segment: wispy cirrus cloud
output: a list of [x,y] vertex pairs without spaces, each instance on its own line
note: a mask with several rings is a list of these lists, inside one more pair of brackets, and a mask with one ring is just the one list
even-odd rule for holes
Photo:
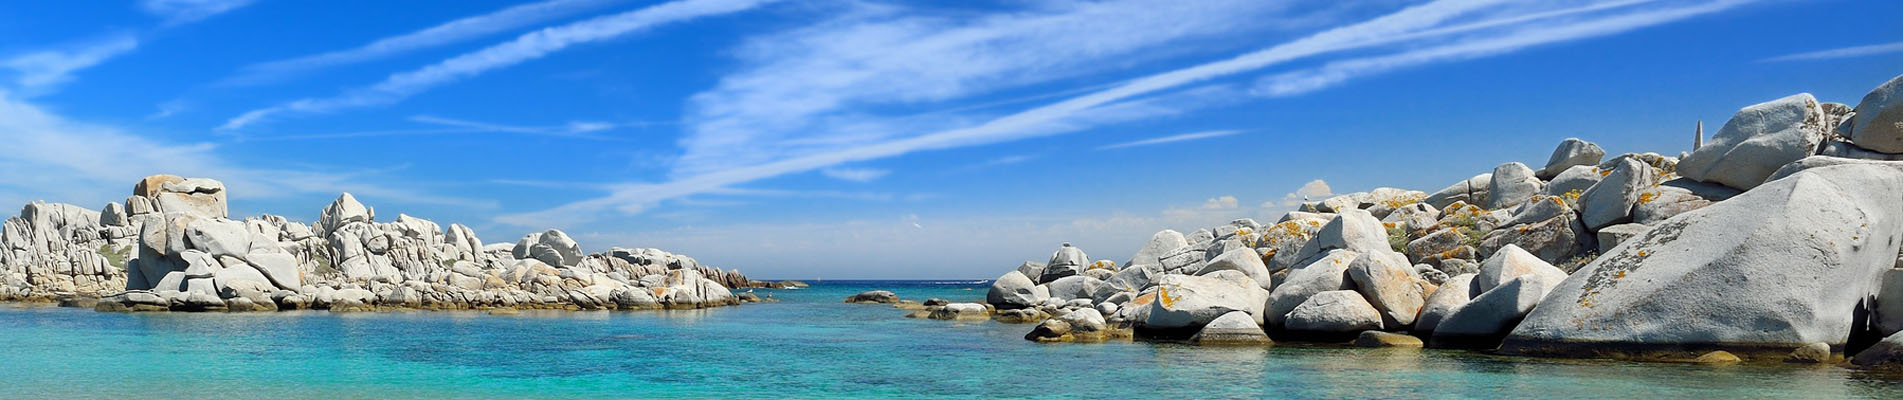
[[1107,145],[1096,148],[1098,151],[1165,144],[1214,138],[1235,135],[1245,132],[1241,130],[1213,130],[1209,131],[1194,132],[1146,139]]
[[513,6],[485,14],[461,18],[412,32],[379,39],[359,47],[288,59],[252,64],[241,69],[240,73],[221,82],[226,85],[242,85],[263,83],[286,78],[313,70],[373,60],[413,51],[461,42],[569,16],[621,2],[625,0],[547,0]]
[[891,172],[890,170],[866,168],[829,168],[821,171],[825,176],[836,179],[853,182],[864,183],[874,181],[887,175]]
[[[1656,1],[1636,0],[1591,2],[1569,1],[1442,0],[1414,6],[1356,23],[1348,24],[1221,60],[1130,79],[1115,85],[1010,114],[981,119],[925,133],[863,142],[810,153],[801,152],[753,154],[767,161],[688,174],[666,182],[629,186],[601,197],[574,202],[554,208],[497,217],[498,222],[516,225],[577,223],[607,210],[636,214],[664,201],[746,182],[921,151],[989,144],[1079,131],[1109,120],[1090,119],[1113,114],[1106,109],[1156,107],[1147,99],[1197,91],[1225,93],[1223,85],[1196,86],[1222,78],[1256,72],[1295,60],[1333,55],[1351,50],[1376,50],[1391,47],[1403,48],[1396,55],[1408,55],[1408,48],[1434,47],[1451,41],[1467,47],[1439,49],[1441,53],[1419,58],[1439,60],[1451,55],[1499,54],[1542,44],[1615,33],[1727,9],[1750,1]],[[707,144],[729,144],[748,135],[713,135]],[[1384,62],[1383,67],[1422,65],[1411,58],[1400,62]],[[907,53],[877,46],[870,53],[903,55]],[[696,154],[692,139],[684,141],[689,156]],[[795,120],[792,126],[808,126],[810,122]],[[1377,71],[1368,67],[1355,72]]]
[[615,38],[669,24],[749,10],[778,0],[677,0],[631,11],[594,18],[524,34],[513,40],[454,57],[419,69],[393,74],[381,82],[365,87],[348,90],[335,97],[301,99],[275,106],[248,111],[230,119],[217,129],[229,131],[240,129],[267,119],[292,114],[326,113],[346,109],[394,103],[431,88],[542,57],[577,45]]
[[1888,43],[1849,47],[1792,54],[1767,58],[1758,61],[1762,62],[1809,61],[1839,59],[1903,52],[1903,42]]
[[24,199],[74,202],[91,206],[125,199],[125,185],[152,174],[163,173],[216,178],[225,182],[236,198],[266,198],[293,195],[333,196],[344,191],[396,202],[480,209],[498,209],[495,201],[465,199],[426,193],[399,186],[372,184],[377,171],[341,171],[330,169],[244,168],[222,156],[218,145],[207,143],[175,143],[152,139],[111,126],[76,122],[14,98],[0,90],[0,132],[8,137],[9,145],[0,147],[0,170],[34,172],[29,174],[0,174],[0,199]]
[[[1043,95],[961,101],[999,91],[1116,69],[1195,48],[1181,45],[1185,40],[1262,33],[1320,25],[1348,6],[1299,7],[1290,3],[1237,0],[1183,2],[1158,0],[1048,1],[1030,9],[964,16],[922,15],[909,6],[849,1],[838,16],[807,27],[756,37],[737,53],[745,67],[722,78],[718,86],[692,96],[686,121],[687,136],[679,141],[685,151],[675,168],[675,177],[852,147],[972,124],[969,105],[996,106],[1049,97]],[[946,101],[962,103],[923,115],[868,113],[869,108],[906,108]]]
[[1460,61],[1514,52],[1532,47],[1615,34],[1721,11],[1752,2],[1748,0],[1726,0],[1603,16],[1592,16],[1581,19],[1551,24],[1533,24],[1508,30],[1501,34],[1477,35],[1471,38],[1386,55],[1334,61],[1320,67],[1278,74],[1260,79],[1253,92],[1259,95],[1277,97],[1298,95],[1339,85],[1353,79],[1428,64]]
[[130,34],[118,34],[61,48],[34,51],[12,56],[0,61],[0,66],[13,72],[15,89],[22,95],[31,96],[52,91],[58,86],[72,81],[74,72],[95,66],[111,58],[135,50],[139,43],[136,37]]
[[139,4],[141,9],[165,20],[166,24],[171,25],[193,22],[240,8],[252,4],[254,0],[142,0]]

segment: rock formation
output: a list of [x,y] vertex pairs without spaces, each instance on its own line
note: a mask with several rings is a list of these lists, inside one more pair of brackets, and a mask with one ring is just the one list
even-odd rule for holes
[[1145,339],[1257,343],[1239,322],[1245,314],[1275,339],[1342,341],[1352,337],[1373,347],[1411,342],[1404,335],[1430,339],[1429,346],[1486,349],[1518,354],[1728,362],[1756,360],[1814,363],[1848,359],[1869,367],[1895,367],[1903,356],[1903,207],[1903,94],[1903,76],[1881,84],[1854,107],[1799,94],[1741,109],[1707,142],[1700,131],[1693,150],[1682,159],[1653,153],[1629,153],[1608,157],[1601,147],[1579,139],[1565,139],[1537,172],[1523,163],[1509,162],[1431,193],[1384,188],[1309,202],[1266,227],[1248,218],[1186,235],[1169,229],[1156,234],[1086,300],[1048,278],[1075,273],[1018,270],[996,280],[988,301],[1021,320],[1092,308],[1105,309],[1112,330],[1128,327]]
[[651,309],[712,307],[740,303],[730,289],[766,286],[734,271],[702,266],[692,258],[654,249],[613,249],[599,254],[583,254],[577,244],[559,229],[531,234],[518,243],[484,246],[473,230],[455,223],[446,229],[435,222],[400,214],[390,222],[378,222],[374,210],[347,193],[328,205],[309,226],[273,214],[239,220],[229,219],[225,185],[213,179],[155,175],[136,182],[131,198],[96,211],[68,204],[31,203],[0,229],[0,300],[47,302],[97,298],[96,309],[114,311],[242,311],[292,309],[368,310],[382,308],[460,309],[477,308]]

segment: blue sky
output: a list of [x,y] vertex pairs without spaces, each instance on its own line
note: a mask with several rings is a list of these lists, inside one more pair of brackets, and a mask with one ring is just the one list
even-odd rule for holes
[[1584,137],[1614,152],[1684,152],[1697,119],[1715,127],[1740,107],[1802,91],[1847,104],[1903,70],[1903,2],[1851,0],[1101,1],[1044,0],[947,2],[707,0],[591,0],[412,2],[338,1],[151,0],[127,2],[22,2],[0,9],[0,180],[0,205],[44,199],[96,207],[125,198],[136,178],[161,172],[227,181],[234,214],[272,213],[307,221],[340,192],[350,191],[389,219],[398,213],[472,226],[487,241],[510,241],[547,226],[566,229],[591,251],[616,246],[664,248],[768,278],[987,278],[1070,240],[1099,258],[1124,259],[1159,229],[1191,230],[1242,217],[1272,220],[1291,207],[1289,199],[1389,186],[1431,191],[1510,160],[1539,165],[1563,137]]

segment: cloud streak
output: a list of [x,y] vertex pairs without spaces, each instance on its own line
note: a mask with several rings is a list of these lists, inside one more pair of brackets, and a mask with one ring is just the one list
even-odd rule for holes
[[240,129],[271,118],[292,114],[326,113],[346,109],[394,103],[431,88],[543,57],[571,46],[615,38],[668,24],[749,10],[776,0],[677,0],[631,11],[599,17],[524,34],[513,40],[461,55],[418,69],[394,74],[371,86],[354,89],[334,97],[301,99],[276,106],[248,111],[230,119],[218,128],[226,131]]
[[1147,139],[1107,145],[1096,148],[1098,151],[1157,145],[1214,138],[1234,135],[1245,132],[1240,130],[1213,130],[1209,131],[1195,132]]
[[1888,43],[1850,47],[1802,53],[1792,54],[1758,60],[1762,62],[1814,61],[1859,57],[1884,54],[1903,52],[1903,42]]
[[167,25],[174,25],[198,21],[216,15],[231,11],[251,4],[254,0],[142,0],[139,5],[145,12],[164,18]]
[[451,44],[573,15],[581,12],[606,6],[622,0],[548,0],[540,2],[518,5],[485,14],[458,19],[416,31],[380,39],[359,47],[289,59],[254,64],[243,68],[239,75],[226,79],[223,83],[229,85],[241,85],[263,83],[318,69],[368,61],[408,52]]
[[[1506,48],[1515,43],[1543,43],[1563,38],[1610,32],[1651,23],[1661,23],[1733,6],[1743,1],[1704,2],[1680,8],[1630,10],[1617,15],[1588,18],[1583,22],[1554,19],[1647,2],[1643,1],[1606,2],[1566,10],[1522,9],[1523,3],[1484,0],[1472,1],[1442,0],[1411,7],[1365,21],[1331,29],[1227,59],[1136,78],[1115,86],[965,126],[914,136],[874,142],[820,153],[784,158],[751,165],[721,169],[661,183],[631,186],[602,197],[584,200],[541,211],[500,216],[496,221],[512,225],[571,224],[584,221],[605,210],[637,214],[664,200],[678,198],[741,183],[834,166],[916,152],[987,144],[1067,133],[1087,128],[1093,112],[1124,106],[1143,105],[1140,97],[1164,92],[1324,54],[1403,43],[1437,43],[1453,36],[1469,47],[1443,49],[1442,54],[1468,54]],[[1478,41],[1458,36],[1469,33],[1492,35],[1519,33],[1535,36]],[[1545,23],[1564,27],[1545,29],[1533,28]]]
[[124,199],[126,184],[155,173],[210,177],[224,181],[238,198],[264,198],[303,194],[328,197],[346,191],[365,196],[406,203],[481,209],[498,209],[497,202],[439,196],[395,186],[362,183],[375,171],[339,172],[334,170],[258,169],[238,167],[221,156],[217,145],[206,143],[166,143],[106,126],[71,121],[28,103],[15,100],[0,91],[0,133],[8,136],[9,146],[0,146],[0,170],[34,172],[29,174],[0,174],[0,199],[47,199],[85,204],[91,206]]
[[14,85],[24,94],[29,96],[50,91],[58,86],[72,81],[74,72],[97,65],[108,59],[137,49],[138,40],[130,34],[122,34],[82,44],[69,49],[45,50],[25,53],[0,61],[0,66],[13,71],[15,75]]

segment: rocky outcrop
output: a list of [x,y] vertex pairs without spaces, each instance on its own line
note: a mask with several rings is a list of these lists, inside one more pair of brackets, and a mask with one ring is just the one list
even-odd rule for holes
[[0,253],[0,300],[52,301],[57,298],[101,298],[93,307],[109,311],[264,311],[282,309],[370,310],[388,308],[450,309],[497,308],[641,309],[646,308],[696,308],[736,304],[741,301],[727,288],[763,286],[736,272],[701,266],[690,258],[653,249],[619,250],[585,256],[561,231],[548,231],[527,248],[532,258],[512,258],[514,246],[504,249],[485,247],[468,226],[452,225],[446,230],[435,222],[400,214],[392,222],[376,222],[374,211],[346,192],[319,213],[315,224],[306,225],[272,214],[239,220],[227,218],[226,187],[217,180],[156,175],[135,183],[133,197],[98,212],[68,205],[34,203],[5,223],[0,238],[7,251]]
[[1765,182],[1776,170],[1784,165],[1815,154],[1827,134],[1824,111],[1814,97],[1805,93],[1743,108],[1735,115],[1702,147],[1693,152],[1677,165],[1677,173],[1695,180],[1722,184],[1735,188],[1749,190]]
[[1586,354],[1607,347],[1653,350],[1711,347],[1782,352],[1811,343],[1844,344],[1855,329],[1852,315],[1896,261],[1903,235],[1903,211],[1894,200],[1903,196],[1903,170],[1878,165],[1840,165],[1813,169],[1768,183],[1727,201],[1675,217],[1616,247],[1566,280],[1513,332],[1505,350],[1523,354]]

